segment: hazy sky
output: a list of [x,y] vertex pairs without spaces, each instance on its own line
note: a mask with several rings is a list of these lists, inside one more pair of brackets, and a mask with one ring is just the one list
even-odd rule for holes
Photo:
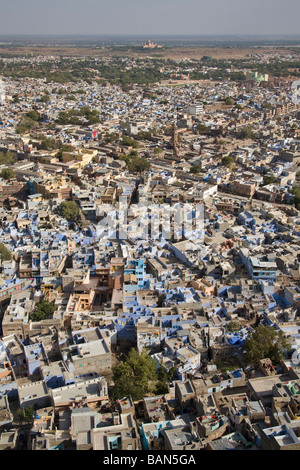
[[0,0],[0,35],[11,34],[99,34],[160,35],[164,34],[175,35],[196,34],[194,35],[211,34],[300,34],[299,20],[300,16],[300,0]]

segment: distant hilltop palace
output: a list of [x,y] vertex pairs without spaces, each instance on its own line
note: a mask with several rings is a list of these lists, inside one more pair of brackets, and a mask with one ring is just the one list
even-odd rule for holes
[[157,44],[158,43],[154,43],[149,40],[141,46],[145,49],[152,48],[150,49],[157,48],[162,48],[162,46]]

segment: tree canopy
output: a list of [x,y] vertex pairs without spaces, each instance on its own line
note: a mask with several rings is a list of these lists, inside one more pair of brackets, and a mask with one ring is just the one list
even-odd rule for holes
[[241,324],[237,321],[231,320],[227,325],[227,330],[231,332],[234,332],[239,330],[240,328],[241,330]]
[[263,179],[263,185],[266,185],[271,184],[275,182],[275,176],[273,175],[265,175]]
[[193,165],[192,166],[190,169],[190,172],[193,174],[199,174],[201,171],[201,167],[202,169],[201,163]]
[[232,98],[228,96],[228,97],[225,98],[224,103],[229,106],[231,106],[235,104],[235,102]]
[[4,179],[4,180],[8,180],[14,178],[15,178],[15,173],[12,168],[3,168],[0,173],[0,177]]
[[[52,138],[44,138],[41,142],[41,148],[44,150],[50,150],[57,149],[60,147],[60,143],[56,140]],[[72,148],[73,150],[73,147]]]
[[78,217],[79,213],[79,206],[73,201],[64,201],[60,204],[59,209],[59,211],[62,217],[69,221],[76,221]]
[[150,163],[146,158],[137,156],[134,150],[130,155],[124,155],[120,156],[120,160],[122,160],[126,162],[127,167],[130,172],[135,173],[140,173],[144,171],[148,171],[151,167]]
[[229,155],[228,156],[224,156],[222,159],[222,165],[225,166],[230,169],[232,168],[235,162],[234,157],[233,157]]
[[0,152],[0,165],[10,165],[16,162],[18,159],[16,154],[9,151],[4,151],[6,152]]
[[99,113],[97,110],[90,110],[90,107],[84,106],[79,109],[72,109],[68,111],[60,111],[57,119],[55,123],[62,125],[92,125],[100,122]]
[[24,116],[16,127],[16,133],[21,134],[25,134],[29,132],[38,125],[37,121],[27,116]]
[[32,422],[35,414],[35,410],[34,406],[31,405],[25,408],[20,408],[17,413],[17,415],[20,421],[29,423]]
[[34,121],[38,121],[40,117],[39,113],[37,111],[33,110],[30,111],[26,113],[26,117],[33,120]]
[[247,339],[245,344],[246,354],[246,359],[249,364],[256,366],[259,364],[259,361],[265,358],[270,358],[273,363],[275,364],[279,363],[283,356],[284,351],[290,349],[290,345],[287,339],[284,335],[282,331],[277,331],[274,327],[259,325],[254,331],[252,335]]
[[42,300],[42,301],[38,303],[34,311],[31,315],[31,320],[35,322],[40,321],[46,319],[52,318],[55,310],[55,307],[53,303],[45,300]]
[[6,247],[3,243],[0,243],[0,257],[1,261],[10,261],[12,259],[12,255],[11,253]]
[[141,399],[146,395],[149,390],[149,381],[157,381],[156,365],[150,356],[145,352],[140,353],[132,348],[126,358],[125,361],[118,364],[113,368],[113,378],[115,385],[112,394],[113,398],[118,399],[130,395],[134,401]]
[[293,195],[294,196],[292,201],[295,206],[299,211],[300,209],[300,187],[298,186],[294,186],[296,187],[292,188],[291,192]]
[[256,134],[253,130],[251,126],[247,126],[243,128],[239,131],[239,132],[237,136],[240,139],[250,139],[254,140],[256,138]]
[[50,100],[51,99],[49,95],[45,93],[44,95],[40,97],[39,101],[43,103],[48,103]]
[[209,127],[204,124],[201,124],[201,123],[197,125],[197,130],[200,135],[206,135],[210,133],[211,132]]
[[121,143],[126,146],[130,146],[134,148],[139,148],[140,146],[139,142],[138,142],[134,139],[124,134],[123,133]]

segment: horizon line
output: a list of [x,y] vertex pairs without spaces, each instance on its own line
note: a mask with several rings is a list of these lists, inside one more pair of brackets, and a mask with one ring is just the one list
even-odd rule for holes
[[80,34],[72,33],[64,34],[66,33],[0,33],[0,37],[22,37],[26,36],[31,37],[31,36],[48,37],[48,36],[55,37],[59,36],[62,37],[92,37],[96,36],[99,37],[103,36],[108,37],[139,37],[150,36],[173,37],[240,37],[287,37],[300,38],[300,33],[294,33],[290,34],[286,33],[225,33],[220,34],[218,33],[213,33],[201,34],[195,33],[191,34],[185,33],[178,34],[174,33],[135,33],[137,34],[131,33],[84,33]]

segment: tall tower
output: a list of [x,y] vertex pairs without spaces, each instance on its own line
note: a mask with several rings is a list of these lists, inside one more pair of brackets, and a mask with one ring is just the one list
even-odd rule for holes
[[3,82],[1,78],[0,80],[0,105],[5,105],[6,100],[5,87],[4,83]]
[[175,122],[174,122],[172,126],[172,134],[171,136],[170,145],[173,150],[175,156],[177,157],[178,155],[178,137],[177,126]]

